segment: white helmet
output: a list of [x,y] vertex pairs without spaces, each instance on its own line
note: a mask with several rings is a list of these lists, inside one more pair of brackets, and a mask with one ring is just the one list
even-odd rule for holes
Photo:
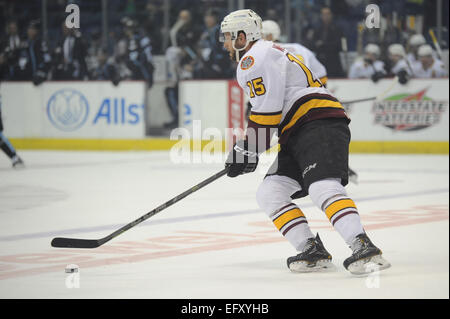
[[418,46],[422,45],[426,43],[426,41],[423,35],[421,34],[413,34],[409,40],[409,44],[412,46]]
[[402,45],[397,43],[393,44],[391,44],[388,48],[388,50],[389,54],[393,55],[397,55],[403,57],[407,54],[406,53]]
[[366,53],[370,53],[376,55],[378,57],[380,54],[380,49],[378,45],[371,43],[370,43],[365,46],[364,51]]
[[419,57],[426,56],[432,56],[433,52],[433,50],[431,46],[427,44],[423,44],[425,45],[421,45],[418,50],[418,53],[417,53]]
[[[260,16],[250,9],[245,9],[232,12],[226,16],[223,20],[221,24],[221,35],[219,39],[222,43],[225,40],[224,35],[226,33],[230,33],[233,47],[236,51],[236,60],[239,61],[239,51],[243,50],[248,46],[249,42],[257,40],[262,38],[262,20]],[[237,38],[239,30],[245,33],[247,39],[247,43],[244,48],[238,49],[235,46],[235,41]]]
[[281,32],[279,25],[274,21],[272,20],[266,20],[262,22],[262,32],[263,36],[266,36],[270,34],[272,35],[272,41],[275,41],[279,39]]

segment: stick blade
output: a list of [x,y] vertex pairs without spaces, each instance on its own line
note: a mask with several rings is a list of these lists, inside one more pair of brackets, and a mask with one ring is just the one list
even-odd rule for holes
[[52,247],[61,248],[95,248],[100,246],[101,244],[102,243],[98,240],[81,239],[69,238],[63,238],[57,237],[52,240],[51,245]]

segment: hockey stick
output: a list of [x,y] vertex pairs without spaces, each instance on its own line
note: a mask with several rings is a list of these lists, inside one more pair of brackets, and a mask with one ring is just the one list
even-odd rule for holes
[[442,51],[439,43],[435,35],[433,30],[431,29],[429,29],[429,33],[432,39],[433,44],[436,50],[440,60],[441,58],[442,60]]
[[210,177],[168,201],[151,211],[130,223],[126,225],[112,233],[100,239],[87,239],[65,238],[58,237],[53,239],[51,243],[51,246],[59,248],[96,248],[102,245],[149,218],[184,198],[207,185],[216,180],[229,172],[227,167],[219,172]]

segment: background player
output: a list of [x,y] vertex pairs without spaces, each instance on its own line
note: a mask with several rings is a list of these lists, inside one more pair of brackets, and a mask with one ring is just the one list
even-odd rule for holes
[[3,135],[3,125],[2,120],[1,103],[1,99],[0,102],[0,147],[5,154],[12,160],[12,165],[17,168],[22,166],[23,168],[24,164],[22,160],[17,154],[14,148],[7,138]]
[[255,171],[259,155],[270,147],[270,140],[274,131],[278,130],[280,149],[277,158],[257,191],[257,202],[266,212],[280,231],[299,253],[295,256],[288,258],[287,265],[292,271],[307,272],[331,267],[331,256],[325,249],[318,235],[314,237],[308,225],[305,215],[291,199],[303,197],[309,194],[315,205],[325,213],[334,227],[352,250],[352,255],[344,261],[344,267],[354,274],[363,274],[374,270],[366,266],[375,265],[377,270],[388,268],[390,264],[382,257],[382,252],[370,240],[364,230],[355,204],[349,197],[344,187],[348,182],[348,148],[350,140],[349,121],[342,105],[323,85],[317,77],[296,57],[273,42],[262,40],[262,20],[254,11],[246,9],[233,12],[224,18],[221,25],[222,40],[232,59],[238,62],[237,71],[237,80],[250,99],[252,107],[245,139],[237,142],[230,153],[225,165],[228,169],[228,176],[233,177]]

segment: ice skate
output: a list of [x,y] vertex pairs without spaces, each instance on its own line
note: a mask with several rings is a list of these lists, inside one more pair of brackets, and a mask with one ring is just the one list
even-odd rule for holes
[[317,234],[316,238],[310,238],[307,242],[305,247],[303,251],[297,255],[287,258],[287,264],[289,269],[294,272],[312,272],[330,270],[335,266],[332,263],[332,257],[329,253],[325,248],[318,234]]
[[365,233],[357,236],[350,246],[353,252],[351,256],[344,261],[344,267],[353,274],[358,275],[362,275],[367,274],[389,268],[391,266],[389,262],[382,257],[382,251],[373,244]]
[[12,160],[12,164],[13,168],[23,168],[25,167],[24,163],[20,157],[16,155],[17,156],[14,156]]

